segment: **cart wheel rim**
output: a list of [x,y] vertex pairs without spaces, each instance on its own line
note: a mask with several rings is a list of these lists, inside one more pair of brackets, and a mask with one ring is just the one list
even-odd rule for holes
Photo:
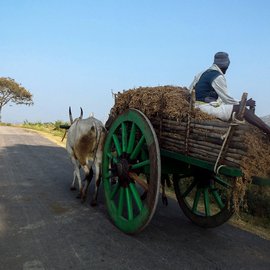
[[[227,221],[231,217],[234,212],[232,200],[232,190],[234,178],[228,179],[216,175],[209,178],[209,173],[201,173],[201,176],[185,178],[185,177],[180,178],[174,175],[174,188],[178,202],[185,215],[193,222],[198,225],[204,227],[215,227],[220,225]],[[184,180],[187,182],[183,184]]]
[[132,234],[143,230],[151,220],[154,214],[156,207],[159,193],[161,169],[159,144],[154,130],[150,122],[146,116],[138,110],[132,109],[117,117],[111,126],[105,140],[103,155],[102,169],[103,181],[107,210],[113,222],[121,231]]

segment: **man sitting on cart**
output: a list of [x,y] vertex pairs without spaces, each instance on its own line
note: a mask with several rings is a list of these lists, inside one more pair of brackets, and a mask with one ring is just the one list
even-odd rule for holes
[[[190,87],[190,92],[195,88],[196,102],[195,106],[203,111],[220,119],[224,121],[228,121],[231,117],[233,112],[237,113],[240,107],[239,102],[229,95],[228,96],[228,91],[225,76],[224,76],[229,66],[230,62],[228,54],[225,52],[217,52],[214,57],[214,62],[212,66],[206,70],[196,75]],[[253,125],[264,131],[266,134],[270,135],[270,127],[266,124],[258,117],[254,113],[251,109],[246,109],[244,115],[244,119]],[[247,101],[246,106],[251,108],[255,108],[255,102],[252,98]]]

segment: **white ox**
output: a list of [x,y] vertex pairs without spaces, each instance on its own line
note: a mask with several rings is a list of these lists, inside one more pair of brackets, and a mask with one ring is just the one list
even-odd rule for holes
[[[77,177],[80,193],[80,197],[83,202],[86,198],[87,190],[90,183],[93,177],[95,180],[95,192],[91,204],[93,206],[97,204],[97,199],[98,189],[100,182],[101,171],[102,155],[104,141],[106,134],[106,130],[102,122],[93,117],[82,119],[83,113],[82,108],[80,117],[73,120],[70,107],[69,109],[69,113],[71,125],[67,133],[66,151],[70,154],[71,160],[74,165],[74,169],[73,180],[71,186],[72,191],[75,189],[75,182]],[[80,170],[81,166],[83,168],[85,175],[85,180],[86,182],[83,186],[82,183],[80,174]]]

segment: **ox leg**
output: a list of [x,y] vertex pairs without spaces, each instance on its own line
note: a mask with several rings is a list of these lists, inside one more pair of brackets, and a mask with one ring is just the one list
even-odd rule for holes
[[167,206],[168,205],[168,201],[165,190],[165,178],[162,182],[161,186],[162,188],[162,203]]
[[[75,166],[74,164],[73,180],[70,187],[70,190],[76,190],[75,183],[76,179],[78,179],[79,186],[81,182],[79,176],[80,178],[80,170],[81,166],[80,165],[76,163]],[[76,162],[76,160],[74,161]],[[79,188],[80,190],[80,187]]]
[[75,183],[76,179],[77,175],[76,177],[76,172],[74,168],[73,176],[73,180],[70,187],[70,190],[76,190]]
[[97,199],[99,186],[101,181],[100,176],[100,172],[101,164],[97,164],[99,165],[95,165],[95,190],[93,198],[91,202],[91,206],[96,206],[97,204]]
[[72,190],[76,190],[75,183],[77,177],[79,189],[80,193],[77,196],[77,198],[80,198],[81,195],[80,195],[82,191],[82,186],[81,182],[80,169],[81,167],[78,162],[75,158],[72,158],[72,162],[74,165],[73,181],[72,181],[70,189]]
[[161,179],[162,195],[162,201],[164,205],[168,206],[168,201],[165,188],[166,183],[168,187],[171,187],[170,176],[168,175],[164,175]]
[[84,169],[85,173],[85,182],[86,182],[83,187],[82,189],[81,200],[83,202],[85,202],[87,194],[87,191],[94,174],[92,166],[89,172],[88,166],[87,168],[85,165]]
[[91,202],[91,206],[96,206],[97,204],[97,200],[99,187],[101,180],[100,176],[96,181],[95,186],[95,192],[93,198]]

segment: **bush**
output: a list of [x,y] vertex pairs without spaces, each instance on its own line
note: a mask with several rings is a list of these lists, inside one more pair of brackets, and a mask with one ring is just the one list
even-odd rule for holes
[[23,124],[22,125],[23,127],[32,129],[49,133],[54,134],[52,135],[63,137],[65,131],[59,127],[63,124],[67,124],[66,122],[58,120],[59,121],[55,121],[55,123],[49,122],[44,123],[38,122],[32,123],[25,120]]
[[270,187],[268,186],[259,186],[251,185],[246,194],[246,199],[248,208],[247,209],[248,213],[252,214],[251,215],[260,217],[265,218],[269,218],[270,220]]
[[56,122],[55,120],[54,126],[54,130],[56,130],[60,131],[61,129],[61,131],[63,130],[59,127],[62,125],[69,125],[69,123],[61,121],[62,120],[57,120]]
[[8,123],[0,122],[0,126],[12,126],[12,124]]

